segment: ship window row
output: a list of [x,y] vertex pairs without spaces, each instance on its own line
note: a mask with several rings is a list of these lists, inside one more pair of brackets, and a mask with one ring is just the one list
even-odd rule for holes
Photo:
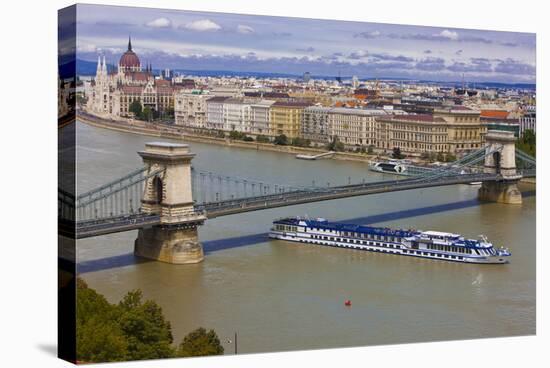
[[342,236],[358,238],[367,239],[371,239],[383,241],[400,242],[402,238],[394,236],[386,236],[373,234],[363,233],[351,232],[345,231],[335,232],[331,230],[327,230],[319,228],[312,228],[313,231],[316,231],[330,233],[335,233]]
[[444,254],[435,253],[419,251],[415,250],[404,250],[403,253],[405,254],[423,256],[429,256],[439,258],[451,259],[456,260],[463,260],[464,256],[459,256]]
[[294,226],[285,225],[278,224],[275,226],[275,230],[282,231],[289,231],[296,232],[298,227]]
[[448,252],[461,253],[466,253],[471,254],[472,250],[469,248],[451,246],[435,244],[429,244],[428,243],[427,248],[431,250],[436,250]]
[[[336,245],[328,243],[326,243],[322,241],[310,241],[309,243],[324,245],[340,247],[355,249],[361,250],[365,248],[362,248],[357,246],[351,245]],[[382,249],[378,249],[374,248],[376,249],[370,249],[370,251],[377,252],[385,253],[400,254],[400,252],[391,250]],[[299,239],[299,242],[309,242],[302,239]]]
[[382,246],[391,248],[400,249],[399,245],[394,244],[390,244],[371,241],[365,241],[354,239],[344,238],[332,237],[328,236],[312,235],[312,239],[326,240],[331,241],[335,241],[347,243],[365,245]]

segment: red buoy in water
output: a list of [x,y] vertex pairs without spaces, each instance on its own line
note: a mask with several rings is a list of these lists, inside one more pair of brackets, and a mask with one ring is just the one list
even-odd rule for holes
[[352,305],[351,301],[349,299],[344,302],[345,306],[349,306],[348,307]]

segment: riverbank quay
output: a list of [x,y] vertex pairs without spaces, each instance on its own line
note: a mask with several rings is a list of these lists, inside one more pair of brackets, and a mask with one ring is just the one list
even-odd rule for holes
[[[316,155],[328,152],[324,149],[309,147],[304,147],[276,145],[271,143],[248,142],[227,138],[222,138],[191,133],[180,127],[174,127],[164,124],[161,125],[142,121],[125,119],[115,120],[105,118],[80,111],[77,116],[77,120],[92,126],[118,131],[155,137],[210,144],[214,144],[232,147],[285,153],[294,155],[298,154],[309,155]],[[368,155],[359,153],[345,152],[336,152],[325,159],[331,159],[362,162],[368,163],[370,161],[379,159],[374,155]]]

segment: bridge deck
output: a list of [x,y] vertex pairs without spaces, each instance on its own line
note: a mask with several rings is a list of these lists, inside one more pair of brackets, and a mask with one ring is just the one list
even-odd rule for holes
[[114,233],[123,232],[160,224],[160,215],[150,215],[138,213],[133,215],[108,218],[106,219],[100,219],[91,221],[77,222],[76,225],[76,238],[80,239]]
[[497,175],[489,174],[469,174],[452,177],[446,177],[424,181],[420,181],[417,179],[409,179],[368,183],[362,184],[341,186],[332,188],[328,188],[317,191],[298,191],[274,195],[251,198],[247,198],[210,203],[197,207],[206,212],[207,218],[213,218],[228,215],[265,209],[330,200],[358,196],[424,188],[442,186],[461,184],[466,184],[471,182],[488,181],[494,181],[498,179]]
[[[322,188],[307,190],[297,190],[283,193],[221,201],[197,205],[196,209],[205,212],[207,218],[212,218],[234,214],[259,210],[329,200],[374,194],[460,184],[466,184],[472,182],[495,181],[502,180],[499,174],[465,174],[453,176],[446,176],[424,180],[413,178],[342,186],[330,188]],[[160,224],[160,215],[137,214],[86,221],[76,223],[76,238],[78,239],[132,230]],[[523,177],[535,177],[535,172],[525,171]]]

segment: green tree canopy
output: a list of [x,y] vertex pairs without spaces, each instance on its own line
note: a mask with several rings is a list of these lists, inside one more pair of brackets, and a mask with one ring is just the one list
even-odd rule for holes
[[142,113],[142,109],[143,109],[140,101],[138,100],[134,100],[130,105],[129,107],[129,111],[133,113],[136,118],[140,118]]
[[223,348],[215,332],[211,330],[207,332],[203,327],[186,336],[178,348],[173,346],[173,338],[170,323],[165,319],[161,307],[155,302],[151,300],[143,301],[142,291],[136,290],[128,292],[118,304],[110,304],[106,298],[88,286],[82,279],[77,279],[77,359],[82,362],[102,362],[168,358],[176,356],[192,356],[218,354],[223,354]]
[[519,139],[516,143],[516,147],[522,151],[533,157],[536,157],[536,135],[533,130],[527,129]]
[[308,147],[311,145],[311,141],[309,139],[299,138],[301,137],[297,137],[293,139],[292,140],[291,144],[295,146],[302,147]]
[[177,356],[183,357],[217,355],[223,354],[224,350],[223,346],[221,344],[220,340],[214,330],[207,331],[202,327],[193,331],[186,336],[184,338],[180,344],[177,351]]
[[256,137],[256,141],[262,143],[267,143],[269,142],[269,138],[267,136],[263,135],[259,135]]
[[453,162],[457,160],[455,159],[457,159],[455,155],[450,152],[447,152],[445,155],[445,161],[448,162]]
[[138,290],[128,292],[118,306],[121,312],[118,322],[128,342],[128,352],[132,360],[165,358],[173,356],[172,344],[173,340],[170,323],[164,319],[161,307],[153,301],[149,300],[142,302],[142,293]]
[[147,107],[144,107],[140,117],[143,120],[147,121],[151,121],[154,117],[154,109],[153,111],[150,107],[146,106]]
[[335,135],[330,142],[326,147],[329,151],[337,151],[339,152],[344,151],[345,147],[345,145],[339,140],[338,136]]
[[113,305],[109,304],[105,298],[94,290],[88,287],[84,280],[78,279],[77,284],[76,331],[77,333],[76,340],[78,360],[88,362],[123,361],[128,359],[127,342],[123,332],[117,322],[118,314]]
[[392,153],[392,157],[395,159],[401,159],[405,157],[401,152],[400,147],[394,147]]
[[287,145],[288,143],[288,139],[286,135],[282,134],[274,138],[274,144],[279,145]]

